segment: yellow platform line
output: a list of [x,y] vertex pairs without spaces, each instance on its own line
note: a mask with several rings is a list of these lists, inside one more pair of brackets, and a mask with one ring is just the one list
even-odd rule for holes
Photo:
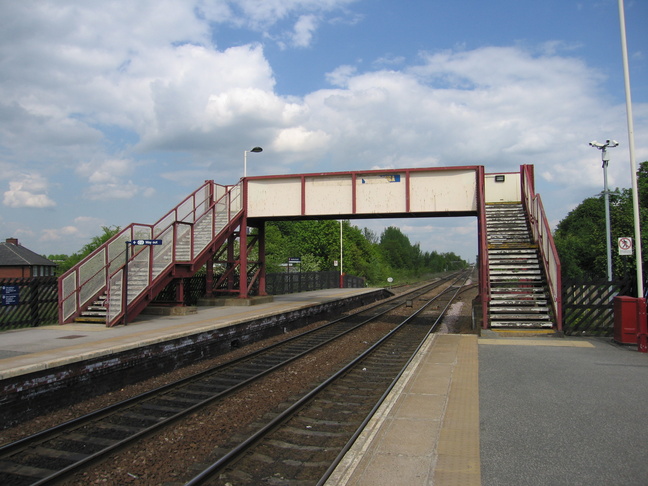
[[457,348],[456,363],[449,392],[445,414],[443,418],[436,452],[437,460],[434,468],[432,485],[441,486],[481,486],[480,447],[478,349],[476,336],[440,336],[451,341]]
[[569,347],[574,347],[591,348],[595,346],[592,343],[584,341],[549,340],[539,339],[532,339],[494,338],[482,338],[478,340],[479,345],[501,345],[538,346]]

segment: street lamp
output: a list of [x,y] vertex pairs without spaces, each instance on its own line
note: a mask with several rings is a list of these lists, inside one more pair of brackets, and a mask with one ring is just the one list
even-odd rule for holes
[[617,141],[613,140],[606,140],[605,144],[594,141],[590,142],[589,145],[598,149],[601,150],[602,160],[602,165],[604,173],[604,187],[605,207],[606,229],[607,257],[607,269],[608,281],[612,281],[612,270],[611,247],[610,209],[609,202],[609,196],[607,172],[609,157],[607,153],[607,148],[613,148],[619,145]]
[[264,150],[262,148],[257,146],[248,151],[249,150],[244,150],[244,172],[243,177],[247,177],[247,154],[248,152],[257,153],[261,152]]
[[343,266],[343,221],[339,219],[340,229],[340,288],[344,288]]

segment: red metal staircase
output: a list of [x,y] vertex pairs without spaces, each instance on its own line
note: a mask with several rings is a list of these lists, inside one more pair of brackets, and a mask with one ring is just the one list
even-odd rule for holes
[[[73,322],[85,312],[94,321],[101,320],[101,314],[105,314],[105,324],[110,327],[135,317],[173,280],[194,275],[233,235],[243,219],[241,184],[224,186],[207,181],[153,225],[132,223],[59,278],[59,323]],[[162,240],[160,245],[133,245],[129,243],[138,240]]]

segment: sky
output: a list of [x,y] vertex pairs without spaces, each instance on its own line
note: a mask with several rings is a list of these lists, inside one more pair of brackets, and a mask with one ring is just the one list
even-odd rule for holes
[[[156,0],[87,2],[63,0],[0,0],[0,241],[13,236],[29,249],[44,255],[75,253],[106,227],[155,222],[207,179],[223,185],[236,184],[243,174],[243,152],[260,145],[264,152],[247,155],[247,176],[339,171],[484,165],[486,172],[518,171],[521,164],[535,165],[536,183],[551,224],[555,225],[585,198],[599,195],[604,186],[600,152],[587,144],[593,140],[617,139],[619,146],[610,150],[609,186],[631,188],[631,171],[618,4],[616,0],[263,0]],[[625,11],[637,165],[648,157],[648,1],[625,0]],[[352,221],[379,234],[388,226],[397,226],[424,251],[453,252],[470,261],[475,261],[477,233],[475,217]]]

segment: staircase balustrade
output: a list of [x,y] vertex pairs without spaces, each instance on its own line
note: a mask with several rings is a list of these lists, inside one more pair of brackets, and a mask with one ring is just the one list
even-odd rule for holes
[[[241,184],[230,186],[222,186],[206,180],[203,185],[186,198],[153,225],[133,223],[118,233],[59,278],[59,323],[71,322],[87,306],[104,293],[108,293],[106,325],[111,326],[118,322],[123,316],[126,306],[130,305],[145,294],[155,282],[171,272],[176,265],[195,263],[220,232],[227,228],[229,224],[242,210]],[[141,246],[129,245],[132,240],[162,239],[162,245]],[[127,284],[128,294],[125,300],[123,289]],[[129,271],[124,275],[125,267]]]
[[534,241],[536,242],[540,251],[550,293],[551,301],[558,331],[562,331],[562,299],[561,268],[558,253],[553,238],[548,220],[539,194],[535,193],[534,185],[533,166],[523,165],[521,169],[522,198],[529,221]]

